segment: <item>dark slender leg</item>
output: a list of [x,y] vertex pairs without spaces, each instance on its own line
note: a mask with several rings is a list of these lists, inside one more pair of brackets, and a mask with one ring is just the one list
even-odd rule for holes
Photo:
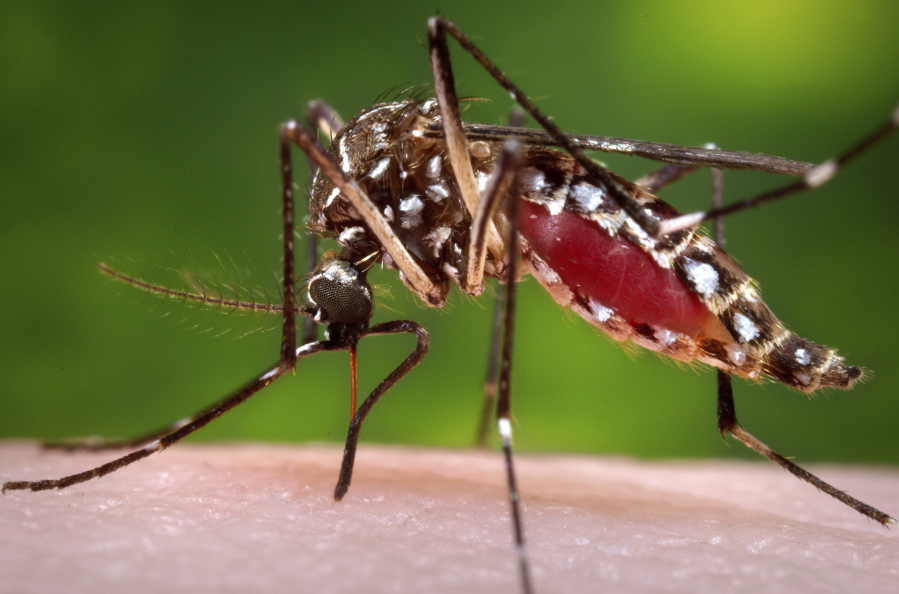
[[490,427],[495,414],[502,330],[503,325],[504,299],[505,291],[501,291],[495,300],[492,321],[491,336],[488,355],[488,366],[485,374],[484,391],[484,398],[475,439],[475,446],[483,448],[487,447]]
[[[281,361],[268,371],[213,407],[173,425],[174,430],[159,437],[141,449],[90,470],[61,478],[35,481],[13,481],[4,483],[3,490],[37,490],[60,489],[106,475],[155,453],[163,450],[203,427],[217,418],[245,401],[292,369]],[[417,334],[417,343],[415,349],[368,397],[356,413],[351,424],[340,480],[335,496],[338,500],[345,494],[349,484],[358,437],[362,422],[378,399],[418,364],[427,352],[428,344],[428,334],[422,327],[411,321],[400,320],[381,324],[359,334],[337,342],[327,341],[310,343],[302,346],[296,351],[294,360],[320,352],[348,350],[364,336],[407,332]]]
[[[504,198],[509,202],[514,202],[518,195],[513,186],[520,164],[522,150],[520,144],[513,140],[506,143],[494,177],[479,205],[478,211],[472,233],[472,242],[481,241],[486,235],[486,221],[491,220]],[[500,348],[503,331],[503,321],[505,314],[505,300],[508,290],[503,290],[497,300],[494,311],[487,371],[485,378],[484,401],[476,441],[477,445],[486,446],[489,424],[495,408],[497,384],[499,372]],[[517,230],[517,219],[512,219],[507,215],[509,229]],[[507,255],[513,246],[507,241],[505,251]],[[517,251],[517,234],[515,248]]]
[[[723,171],[714,167],[711,171],[713,184],[713,204],[714,208],[719,208],[723,205],[724,183]],[[716,216],[713,225],[715,242],[724,250],[726,242],[724,220],[723,216]]]
[[[312,100],[307,103],[306,110],[306,121],[311,130],[327,137],[330,142],[345,124],[335,110],[321,100]],[[318,239],[313,233],[307,234],[305,267],[304,274],[310,274],[316,267],[318,263]],[[303,344],[318,340],[318,324],[310,317],[306,317],[303,322],[301,338]],[[314,179],[318,169],[314,161],[309,159],[309,182]]]
[[471,295],[478,295],[483,289],[483,281],[486,253],[490,253],[496,263],[503,260],[502,241],[491,216],[482,216],[490,210],[485,209],[473,174],[467,142],[459,112],[458,101],[443,21],[439,19],[430,19],[428,28],[431,69],[434,80],[435,95],[440,109],[447,152],[460,193],[466,206],[474,219],[467,259],[468,265],[462,283],[462,289]]
[[[476,265],[483,269],[486,257],[487,223],[493,220],[503,201],[514,202],[518,195],[513,187],[514,179],[520,166],[521,146],[515,141],[508,141],[501,156],[494,176],[478,206],[472,228],[469,266]],[[507,291],[503,290],[497,300],[494,308],[493,321],[484,389],[484,400],[475,443],[482,448],[486,446],[490,423],[496,407],[496,395],[499,370],[500,351],[505,307],[504,302]],[[517,220],[508,219],[509,228],[517,229]],[[511,248],[507,243],[505,250],[507,255]],[[470,262],[474,258],[479,259],[477,264]]]
[[[897,521],[890,516],[860,501],[833,487],[772,450],[743,429],[737,421],[733,396],[733,388],[730,374],[718,369],[717,374],[718,408],[718,429],[724,439],[728,434],[796,476],[863,514],[885,526]],[[723,176],[720,170],[713,168],[713,208],[718,210],[723,202]],[[723,248],[725,243],[722,215],[714,217],[715,241]]]
[[[259,385],[255,382],[249,384],[234,397],[245,394],[245,398],[235,401],[229,408],[241,402],[285,372],[294,368],[297,359],[296,322],[297,307],[295,293],[294,248],[294,193],[289,141],[283,127],[279,136],[282,181],[283,301],[280,312],[283,317],[282,335],[278,373],[273,370],[267,373],[272,379]],[[31,488],[35,490],[50,488],[60,488],[106,474],[159,450],[153,447],[163,449],[211,421],[215,417],[211,417],[188,431],[183,431],[203,418],[205,414],[188,421],[181,421],[160,431],[134,439],[126,440],[92,442],[88,441],[48,444],[48,447],[69,450],[95,450],[133,447],[153,440],[146,448],[93,470],[55,481],[21,482],[8,483],[4,488]],[[227,299],[202,297],[164,288],[123,275],[101,264],[101,271],[118,279],[146,290],[224,306],[246,309],[255,309],[258,305]],[[28,487],[37,484],[49,486]]]
[[658,221],[649,216],[638,202],[631,197],[625,188],[612,178],[608,171],[586,156],[584,152],[562,132],[562,130],[533,103],[528,96],[518,89],[474,43],[451,22],[439,17],[435,17],[429,20],[429,32],[431,33],[432,47],[437,46],[443,48],[448,58],[446,47],[446,33],[452,36],[525,110],[533,118],[553,137],[554,141],[574,158],[590,175],[595,184],[605,189],[617,204],[649,234],[656,235],[658,228]]
[[290,139],[283,125],[279,133],[280,160],[282,179],[282,219],[283,253],[283,326],[280,359],[282,365],[290,369],[295,368],[296,356],[296,313],[294,255],[294,194],[291,157],[290,152]]
[[306,108],[306,119],[309,126],[313,131],[317,131],[327,137],[330,142],[344,126],[344,122],[337,112],[331,107],[321,100],[317,99],[308,102]]
[[445,34],[449,33],[516,100],[550,135],[555,143],[569,153],[591,175],[594,183],[604,188],[617,204],[649,234],[656,236],[695,226],[704,221],[754,207],[760,204],[820,186],[828,180],[844,165],[892,134],[899,125],[899,106],[891,115],[890,120],[844,153],[812,169],[802,180],[746,200],[712,211],[691,214],[668,220],[661,224],[647,215],[625,189],[612,179],[608,172],[585,155],[579,143],[567,136],[521,91],[496,66],[474,43],[451,22],[436,16],[429,21],[429,29],[441,36],[441,45],[446,45]]
[[514,334],[514,319],[516,288],[516,258],[519,250],[518,229],[518,174],[522,155],[520,145],[516,142],[507,142],[504,147],[504,152],[499,167],[510,171],[512,178],[506,206],[508,225],[506,241],[507,260],[503,304],[502,351],[500,366],[496,415],[501,444],[506,463],[508,489],[511,507],[522,589],[527,594],[533,591],[529,559],[523,526],[520,497],[515,473],[512,446],[511,399],[510,379]]
[[809,483],[819,490],[831,496],[866,516],[886,526],[899,523],[896,519],[881,511],[850,496],[844,492],[835,488],[769,448],[746,431],[738,424],[736,416],[731,383],[729,375],[719,370],[718,375],[718,428],[722,435],[730,434],[745,445],[784,468],[798,478]]
[[[507,210],[504,249],[507,259],[503,322],[503,337],[499,379],[496,417],[507,469],[507,478],[522,590],[527,594],[533,591],[521,512],[520,499],[514,468],[509,381],[510,374],[514,328],[514,304],[516,273],[515,259],[518,251],[517,216],[517,181],[522,152],[520,144],[516,141],[506,142],[494,181],[495,187],[474,203],[465,199],[474,217],[472,245],[477,245],[483,237],[490,250],[490,222],[493,218],[492,211],[504,197]],[[631,204],[622,204],[623,209],[634,212],[634,217],[651,221],[642,210],[608,174],[570,143],[557,127],[532,104],[451,22],[436,17],[429,20],[429,36],[432,71],[435,78],[435,90],[443,119],[444,132],[457,179],[465,198],[469,177],[473,182],[464,135],[460,140],[461,128],[446,37],[448,31],[505,88],[512,92],[519,104],[551,133],[558,132],[557,140],[577,158],[577,153],[583,157],[585,167],[600,184],[604,183],[611,195]],[[510,190],[506,192],[497,191],[507,177]],[[480,264],[469,257],[469,267]],[[467,170],[456,165],[468,165]]]
[[[506,142],[497,164],[496,171],[479,203],[472,227],[472,244],[477,244],[483,249],[474,249],[469,252],[480,254],[482,268],[486,253],[484,249],[488,222],[494,219],[495,214],[504,202],[516,202],[518,194],[514,187],[523,154],[521,145],[515,139]],[[496,399],[496,391],[505,306],[504,301],[508,290],[503,290],[495,306],[487,375],[485,379],[485,398],[476,441],[480,445],[486,445],[488,427]],[[507,214],[507,234],[513,234],[517,229],[517,219],[513,219]],[[516,245],[506,244],[505,250],[506,258],[513,247],[517,250],[517,235],[515,235]]]
[[[203,291],[199,293],[192,293],[145,281],[119,272],[102,263],[99,266],[100,271],[119,281],[145,291],[169,298],[217,307],[280,315],[284,305],[265,302],[253,302],[237,299],[230,299],[215,295],[211,295]],[[161,438],[185,426],[192,418],[184,419],[152,432],[131,439],[112,440],[93,438],[69,440],[58,442],[48,442],[41,444],[44,449],[71,451],[97,451],[117,449],[135,448]]]
[[780,187],[757,196],[707,211],[689,214],[665,221],[660,226],[659,233],[664,234],[695,226],[705,221],[725,216],[755,207],[759,205],[818,187],[827,182],[847,164],[894,133],[899,125],[899,106],[892,115],[891,119],[843,153],[815,167],[800,180]]
[[641,186],[651,193],[655,193],[672,184],[697,171],[700,167],[680,164],[667,164],[638,179],[635,183]]
[[[61,478],[35,481],[13,481],[4,483],[3,490],[26,490],[37,491],[51,489],[60,489],[106,475],[164,449],[203,427],[223,414],[245,401],[292,369],[292,365],[288,365],[280,361],[268,371],[249,383],[232,395],[206,410],[175,425],[177,429],[160,437],[141,449],[90,470]],[[342,346],[324,342],[307,344],[291,357],[295,364],[296,357],[304,357],[325,350],[343,350]]]
[[[475,446],[486,449],[491,422],[495,414],[501,340],[502,333],[504,304],[503,300],[504,292],[501,290],[494,303],[492,319],[491,336],[488,354],[488,366],[485,374],[483,403],[476,432],[475,441]],[[508,127],[519,128],[524,125],[527,115],[517,104],[509,112],[506,123]]]

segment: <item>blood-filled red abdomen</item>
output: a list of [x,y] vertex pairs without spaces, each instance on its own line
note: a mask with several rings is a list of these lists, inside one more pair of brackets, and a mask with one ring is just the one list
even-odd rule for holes
[[520,200],[520,232],[532,249],[562,280],[575,294],[591,299],[612,310],[632,324],[646,323],[693,337],[701,336],[709,325],[714,323],[714,316],[693,292],[669,269],[663,268],[641,248],[618,234],[612,235],[596,223],[564,209],[557,215],[551,215],[544,206],[525,200]]

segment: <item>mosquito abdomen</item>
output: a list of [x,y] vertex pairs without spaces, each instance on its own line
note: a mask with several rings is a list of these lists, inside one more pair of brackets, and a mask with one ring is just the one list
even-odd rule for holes
[[[849,388],[865,374],[861,368],[846,365],[833,349],[808,341],[787,330],[762,299],[752,279],[709,238],[695,231],[682,231],[656,239],[648,236],[598,187],[592,184],[572,161],[548,150],[533,151],[522,173],[522,198],[519,219],[523,255],[535,276],[561,306],[570,307],[603,332],[620,341],[630,341],[648,349],[682,361],[700,361],[750,379],[763,374],[806,393],[823,388]],[[678,216],[676,209],[639,187],[622,180],[650,215],[662,220]]]
[[831,388],[848,389],[864,377],[864,370],[859,367],[846,365],[842,357],[838,355],[834,349],[816,344],[789,331],[787,337],[769,353],[764,364],[763,372],[783,383],[805,392],[810,392],[822,388]]
[[539,273],[550,278],[553,273],[576,295],[596,307],[601,306],[610,309],[633,325],[646,324],[695,338],[711,335],[722,337],[716,318],[695,293],[689,290],[672,269],[659,266],[648,253],[618,234],[610,234],[599,228],[596,223],[564,209],[553,215],[542,205],[524,199],[520,204],[519,229],[531,249],[548,266]]

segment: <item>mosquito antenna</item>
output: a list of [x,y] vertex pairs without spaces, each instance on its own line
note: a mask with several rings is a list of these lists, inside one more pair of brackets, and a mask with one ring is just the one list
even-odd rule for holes
[[153,294],[207,305],[224,307],[254,312],[273,313],[283,313],[283,305],[236,299],[229,299],[222,296],[214,296],[173,289],[166,286],[142,280],[117,271],[104,263],[100,263],[98,267],[101,272],[117,280]]

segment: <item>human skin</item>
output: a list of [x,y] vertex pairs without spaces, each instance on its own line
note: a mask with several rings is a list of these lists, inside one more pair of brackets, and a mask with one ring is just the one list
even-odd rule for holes
[[[406,449],[362,444],[352,485],[342,503],[331,498],[342,450],[332,446],[212,445],[180,445],[103,478],[53,492],[7,491],[0,500],[0,590],[14,592],[264,592],[519,592],[501,455],[496,452]],[[517,459],[534,584],[538,592],[606,591],[611,592],[847,592],[893,592],[899,577],[899,530],[887,530],[769,464],[727,461],[643,462],[625,459],[551,455],[519,455]],[[8,442],[0,446],[0,481],[49,478],[80,471],[113,458],[110,453],[76,454],[42,451],[34,443]],[[829,466],[812,468],[812,472],[893,515],[899,511],[899,469]]]

